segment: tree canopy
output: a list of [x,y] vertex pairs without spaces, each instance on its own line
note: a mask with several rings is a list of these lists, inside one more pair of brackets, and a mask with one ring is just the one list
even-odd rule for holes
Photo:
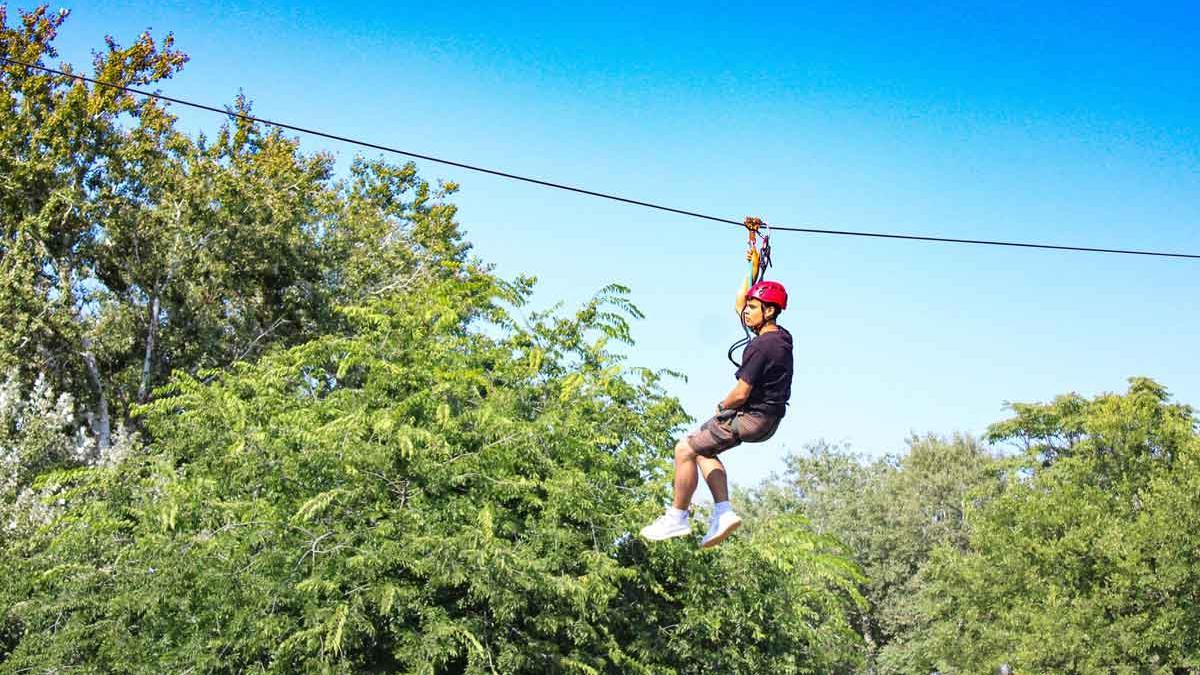
[[931,621],[926,638],[928,651],[939,664],[959,664],[966,671],[1008,662],[1019,671],[1096,672],[1193,672],[1200,667],[1198,543],[1192,524],[1200,515],[1198,419],[1191,407],[1171,402],[1164,387],[1145,378],[1133,378],[1125,395],[1107,394],[1090,400],[1071,394],[1048,403],[1016,405],[1016,416],[991,428],[992,440],[1019,442],[1024,454],[1005,474],[1006,490],[972,515],[969,546],[963,549],[939,549],[933,556],[924,604]]
[[[155,103],[8,64],[0,73],[0,163],[2,305],[4,386],[0,410],[0,578],[0,667],[7,671],[81,669],[91,672],[755,672],[850,673],[860,660],[850,612],[861,604],[859,571],[833,539],[819,535],[796,513],[764,518],[745,529],[744,545],[703,553],[690,541],[650,547],[631,534],[664,503],[670,443],[686,417],[661,384],[670,374],[628,365],[629,322],[640,316],[623,287],[607,287],[575,312],[527,308],[532,278],[501,279],[471,253],[456,224],[450,183],[431,185],[411,166],[359,158],[342,171],[328,154],[305,154],[295,139],[234,119],[211,139],[181,134],[168,110]],[[127,48],[110,38],[93,63],[96,78],[148,86],[178,73],[188,60],[171,39],[144,34]],[[1,53],[35,64],[54,57],[53,38],[67,16],[40,8],[19,14],[14,28],[1,10]]]

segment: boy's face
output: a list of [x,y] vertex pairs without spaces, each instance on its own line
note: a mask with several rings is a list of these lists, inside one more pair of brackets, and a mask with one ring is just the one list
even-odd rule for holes
[[765,322],[764,309],[762,302],[755,298],[751,298],[747,302],[742,312],[742,318],[745,325],[752,328],[761,325]]

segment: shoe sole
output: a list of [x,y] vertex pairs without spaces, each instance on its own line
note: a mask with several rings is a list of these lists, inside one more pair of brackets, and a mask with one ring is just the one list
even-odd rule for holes
[[718,545],[727,539],[729,535],[739,528],[741,524],[740,520],[733,523],[727,528],[706,542],[702,542],[701,547],[704,548],[710,548]]
[[689,528],[688,530],[676,532],[663,537],[654,538],[640,533],[638,534],[645,540],[652,542],[665,541],[674,538],[690,535],[692,530]]

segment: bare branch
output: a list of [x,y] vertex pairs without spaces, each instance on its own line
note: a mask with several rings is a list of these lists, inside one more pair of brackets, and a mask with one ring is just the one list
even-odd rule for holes
[[236,361],[240,361],[248,356],[258,342],[271,333],[283,323],[284,319],[280,316],[273,324],[254,339],[239,356],[234,359]]

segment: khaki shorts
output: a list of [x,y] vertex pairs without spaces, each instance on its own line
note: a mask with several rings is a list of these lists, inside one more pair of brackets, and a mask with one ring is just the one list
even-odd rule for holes
[[721,453],[744,442],[761,442],[770,438],[776,431],[782,417],[774,417],[755,412],[727,411],[707,420],[698,429],[687,436],[688,445],[699,455],[712,458]]

